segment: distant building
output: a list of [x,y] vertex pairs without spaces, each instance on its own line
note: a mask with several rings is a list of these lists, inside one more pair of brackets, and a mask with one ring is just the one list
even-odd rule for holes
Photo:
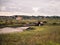
[[16,17],[16,20],[22,20],[22,18],[23,17],[20,16]]

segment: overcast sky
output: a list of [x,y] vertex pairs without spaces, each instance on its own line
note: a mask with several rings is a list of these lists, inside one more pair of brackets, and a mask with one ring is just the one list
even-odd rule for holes
[[60,0],[0,0],[0,15],[11,15],[20,14],[33,15],[56,15],[60,16]]

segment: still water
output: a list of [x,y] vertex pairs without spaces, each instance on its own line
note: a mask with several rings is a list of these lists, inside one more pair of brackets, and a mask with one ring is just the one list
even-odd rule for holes
[[6,28],[1,28],[0,30],[0,34],[3,33],[7,33],[18,32],[22,32],[26,29],[30,27],[17,27],[17,28],[5,27]]

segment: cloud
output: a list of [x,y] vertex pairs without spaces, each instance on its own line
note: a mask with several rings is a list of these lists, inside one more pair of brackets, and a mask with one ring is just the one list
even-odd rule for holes
[[[34,13],[33,7],[34,8],[38,7],[38,11],[37,9],[38,14],[53,15],[60,15],[60,0],[0,0],[0,12],[18,12],[29,13],[30,14]],[[35,11],[35,13],[36,13],[36,12]]]
[[5,5],[4,7],[3,5],[1,8],[0,6],[0,11],[5,11],[6,9]]

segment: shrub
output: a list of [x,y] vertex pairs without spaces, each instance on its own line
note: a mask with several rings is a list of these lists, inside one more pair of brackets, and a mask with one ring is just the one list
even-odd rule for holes
[[54,22],[53,25],[54,25],[58,24]]
[[43,21],[43,23],[47,23],[47,21]]

